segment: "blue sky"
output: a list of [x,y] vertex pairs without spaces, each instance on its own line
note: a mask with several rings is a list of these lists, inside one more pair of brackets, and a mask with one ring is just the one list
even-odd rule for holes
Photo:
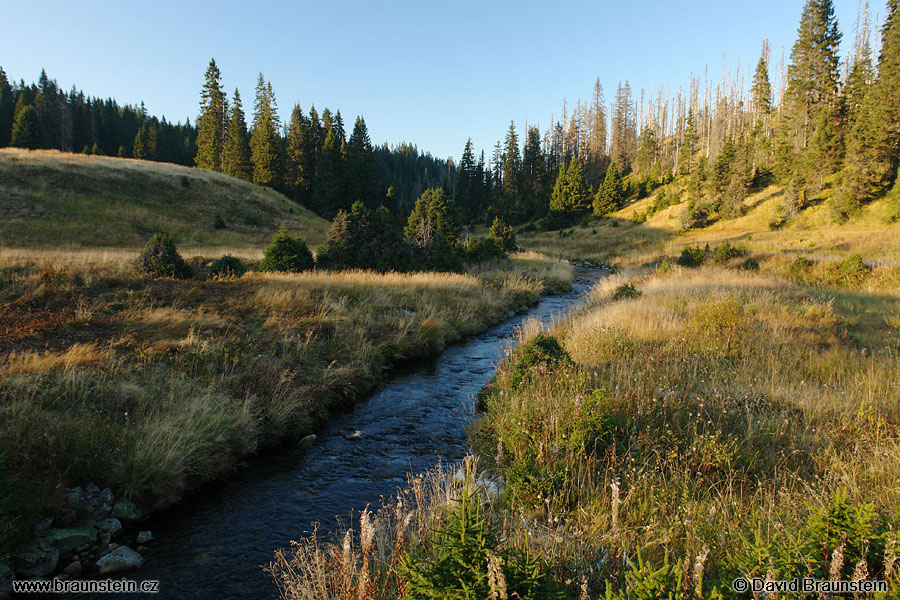
[[[686,88],[691,71],[701,75],[708,64],[711,78],[721,78],[724,53],[730,69],[740,60],[743,71],[757,62],[763,37],[771,39],[774,68],[783,47],[789,56],[803,4],[802,0],[713,1],[553,2],[372,2],[339,0],[330,2],[151,2],[0,2],[3,25],[0,40],[0,64],[12,80],[36,81],[42,67],[67,90],[74,83],[91,95],[111,96],[123,103],[145,102],[150,112],[174,120],[194,119],[198,111],[199,91],[210,56],[217,60],[228,93],[238,86],[249,116],[257,73],[261,70],[274,87],[282,119],[286,121],[294,104],[341,110],[349,129],[356,114],[364,114],[373,143],[410,141],[440,157],[459,156],[468,136],[489,155],[495,141],[502,138],[512,118],[520,130],[526,121],[548,127],[551,114],[559,115],[563,98],[588,100],[598,75],[609,103],[619,81],[629,80],[637,94],[642,87],[654,94],[660,85]],[[845,48],[852,44],[857,0],[834,0]],[[877,0],[871,11],[884,14],[884,5]]]

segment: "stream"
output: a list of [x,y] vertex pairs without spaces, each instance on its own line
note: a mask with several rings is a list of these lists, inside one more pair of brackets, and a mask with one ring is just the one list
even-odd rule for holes
[[[406,483],[406,474],[428,471],[440,461],[448,464],[463,458],[467,452],[466,425],[475,415],[474,403],[477,392],[491,380],[508,341],[523,322],[534,317],[547,323],[569,311],[594,282],[607,275],[608,271],[578,269],[571,293],[542,298],[538,306],[449,348],[433,358],[396,370],[391,379],[345,414],[334,415],[309,448],[255,458],[235,476],[205,488],[180,505],[153,517],[141,527],[152,530],[155,538],[145,556],[145,566],[125,576],[135,580],[159,580],[160,593],[153,598],[227,600],[276,599],[277,587],[261,567],[272,560],[274,551],[307,534],[318,521],[320,535],[327,535],[369,505],[375,506]],[[358,430],[363,434],[357,439],[349,440],[344,437]]]

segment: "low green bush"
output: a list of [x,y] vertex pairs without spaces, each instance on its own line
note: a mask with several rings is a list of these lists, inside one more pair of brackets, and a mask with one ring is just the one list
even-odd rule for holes
[[[758,529],[752,537],[742,538],[737,546],[733,548],[727,560],[730,570],[747,577],[764,577],[771,572],[777,580],[798,577],[814,577],[818,579],[829,579],[836,568],[840,568],[840,579],[852,579],[854,571],[861,562],[865,564],[870,579],[882,579],[884,572],[885,546],[891,539],[896,543],[889,518],[876,511],[874,505],[865,503],[854,504],[843,489],[837,488],[827,505],[813,508],[798,531],[793,532],[786,528],[773,533],[764,534]],[[834,554],[839,551],[842,557],[842,561],[834,561]]]
[[507,258],[507,254],[503,250],[493,238],[471,238],[465,252],[465,261],[468,263],[475,263],[482,262],[487,260]]
[[838,274],[846,280],[857,281],[863,279],[872,271],[872,267],[866,264],[860,254],[856,253],[851,255],[841,262],[838,268]]
[[265,271],[277,271],[298,272],[315,268],[312,254],[300,236],[291,237],[283,227],[278,234],[274,237],[272,242],[264,251],[264,255],[259,267]]
[[747,250],[743,247],[734,246],[731,242],[725,241],[714,249],[713,256],[716,263],[721,264],[725,263],[734,258],[742,257],[747,255]]
[[511,227],[498,217],[495,217],[489,231],[488,239],[492,240],[502,252],[507,253],[515,252],[517,249],[516,239]]
[[790,263],[789,269],[792,275],[799,276],[809,271],[815,263],[803,256],[798,256]]
[[704,251],[700,248],[687,245],[682,249],[681,255],[676,260],[676,264],[687,267],[698,267],[704,263],[706,257]]
[[630,569],[625,575],[625,586],[617,590],[608,581],[604,600],[650,600],[655,599],[682,600],[722,600],[722,594],[715,588],[709,593],[703,593],[702,573],[698,573],[699,582],[687,582],[685,575],[691,571],[685,568],[683,559],[671,564],[667,552],[661,567],[655,568],[638,553],[636,562],[629,561]]
[[573,364],[571,357],[555,337],[541,333],[532,337],[517,350],[517,358],[510,368],[509,384],[512,389],[517,389],[521,384],[531,380],[536,372],[545,371],[559,364]]
[[486,518],[471,483],[472,475],[468,473],[465,487],[452,509],[446,510],[440,526],[430,531],[424,544],[414,553],[402,555],[399,562],[398,575],[404,581],[405,597],[411,600],[477,600],[491,598],[527,598],[535,600],[556,600],[564,597],[553,581],[549,565],[538,555],[533,554],[527,546],[522,550],[507,548],[501,544],[497,529]]
[[612,300],[619,300],[639,297],[643,294],[641,291],[636,289],[632,283],[626,283],[617,287],[612,296]]
[[212,263],[210,270],[212,275],[228,277],[239,277],[247,271],[246,267],[240,259],[229,255],[224,255]]
[[749,271],[757,271],[761,268],[757,259],[752,257],[748,257],[739,265],[739,269]]
[[172,239],[168,234],[157,233],[148,241],[136,260],[136,267],[144,275],[151,277],[172,277],[178,279],[188,278],[192,275],[192,271],[178,252]]

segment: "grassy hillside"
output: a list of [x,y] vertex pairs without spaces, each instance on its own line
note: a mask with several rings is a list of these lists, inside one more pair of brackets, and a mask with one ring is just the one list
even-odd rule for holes
[[[323,243],[328,223],[275,191],[218,173],[163,163],[62,153],[5,148],[0,150],[0,201],[4,215],[0,222],[0,247],[138,247],[157,231],[169,231],[180,245],[231,247],[246,247],[264,244],[281,225],[302,233],[311,247]],[[215,229],[216,214],[222,217],[226,228]]]
[[662,189],[650,197],[633,203],[604,219],[595,218],[567,230],[519,234],[518,241],[521,246],[553,256],[629,264],[639,264],[666,255],[676,255],[685,244],[714,246],[726,241],[745,246],[752,252],[786,252],[836,256],[857,252],[867,258],[900,261],[900,224],[889,220],[897,211],[896,200],[887,197],[865,207],[847,223],[839,224],[832,219],[826,198],[801,212],[796,218],[780,229],[772,229],[769,225],[776,206],[783,196],[783,188],[773,185],[747,197],[747,213],[738,219],[718,221],[708,227],[684,232],[680,225],[679,217],[686,205],[684,201],[650,216],[644,223],[635,223],[633,219],[637,213],[645,213]]

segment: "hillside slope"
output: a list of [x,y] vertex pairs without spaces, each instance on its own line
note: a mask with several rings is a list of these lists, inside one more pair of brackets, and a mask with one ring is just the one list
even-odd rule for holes
[[635,264],[653,260],[663,255],[677,255],[685,244],[715,246],[725,241],[742,245],[755,252],[781,252],[836,256],[857,252],[868,258],[895,261],[900,259],[900,224],[891,221],[889,216],[896,213],[895,200],[887,198],[869,204],[846,223],[837,223],[832,219],[826,197],[806,209],[782,227],[775,230],[769,226],[784,189],[773,184],[746,198],[747,212],[739,218],[718,221],[706,227],[687,231],[682,230],[679,217],[688,202],[681,202],[655,213],[642,223],[633,221],[635,214],[645,212],[653,204],[656,194],[630,204],[607,218],[593,218],[567,230],[536,233],[523,233],[518,236],[519,245],[552,256],[598,261],[606,263]]
[[[163,163],[62,153],[54,151],[32,151],[4,148],[0,152],[0,246],[11,247],[92,247],[103,246],[136,247],[155,232],[164,231],[173,235],[179,244],[207,246],[238,247],[264,244],[281,225],[302,234],[312,248],[322,243],[328,228],[327,222],[276,191],[218,173]],[[216,215],[221,215],[225,228],[215,228]]]

